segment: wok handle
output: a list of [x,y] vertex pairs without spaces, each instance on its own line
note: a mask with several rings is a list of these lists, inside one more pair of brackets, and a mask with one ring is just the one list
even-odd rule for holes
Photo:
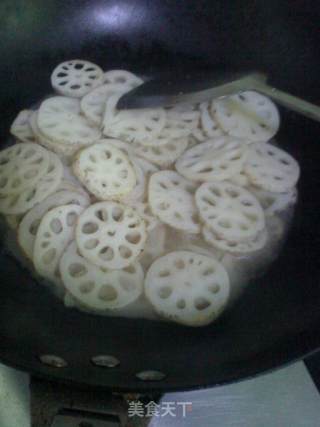
[[254,90],[268,96],[279,104],[287,108],[313,120],[320,122],[320,107],[314,104],[292,95],[282,91],[278,89],[257,81],[255,85]]

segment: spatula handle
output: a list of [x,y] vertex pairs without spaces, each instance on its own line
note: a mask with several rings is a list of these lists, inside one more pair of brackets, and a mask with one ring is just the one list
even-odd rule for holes
[[258,81],[254,89],[255,90],[263,94],[268,96],[279,104],[289,109],[305,116],[316,121],[320,122],[320,107],[316,105],[292,95],[275,88],[259,82]]

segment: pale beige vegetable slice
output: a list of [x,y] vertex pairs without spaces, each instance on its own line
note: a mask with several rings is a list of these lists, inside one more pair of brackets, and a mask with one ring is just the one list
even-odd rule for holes
[[29,120],[34,111],[30,110],[22,110],[17,116],[14,120],[10,128],[10,133],[17,138],[20,142],[34,143],[36,142],[36,138],[30,125]]
[[261,231],[251,240],[246,241],[242,242],[234,241],[235,242],[225,240],[216,235],[208,226],[204,226],[202,232],[205,241],[212,245],[216,248],[222,251],[237,254],[244,254],[253,252],[257,251],[261,249],[266,245],[268,238],[268,234],[265,228]]
[[232,242],[239,242],[252,240],[256,237],[258,232],[262,231],[265,227],[265,218],[263,210],[257,199],[248,191],[242,187],[226,182],[216,182],[203,183],[196,192],[195,197],[196,204],[199,210],[200,216],[208,228],[209,228],[218,236],[222,239]]
[[46,213],[52,209],[62,205],[78,205],[86,208],[90,203],[89,197],[84,194],[80,194],[79,192],[71,191],[57,191],[35,206],[25,215],[20,223],[18,231],[18,241],[25,254],[28,258],[32,259],[35,237],[42,218]]
[[256,142],[264,142],[270,140],[278,131],[280,124],[280,117],[276,106],[270,99],[254,91],[247,91],[236,95],[212,101],[211,109],[213,116],[224,131],[229,134],[244,139],[249,143]]
[[119,149],[107,142],[100,142],[82,150],[78,154],[73,164],[73,171],[82,184],[93,194],[99,199],[105,200],[108,199],[119,199],[129,194],[135,187],[137,179],[133,166],[128,157]]
[[70,242],[74,239],[75,226],[78,217],[84,208],[78,205],[68,204],[69,205],[59,206],[54,208],[47,212],[42,218],[35,237],[33,251],[33,260],[34,266],[38,274],[47,279],[54,281],[59,275],[58,267],[61,256]]
[[79,302],[89,308],[95,310],[101,310],[114,309],[126,306],[138,299],[141,295],[143,291],[143,283],[144,275],[141,265],[137,262],[121,270],[111,270],[100,268],[86,259],[79,253],[76,243],[72,242],[68,247],[60,261],[60,271],[62,280],[68,292]]
[[86,118],[80,114],[80,102],[78,99],[61,96],[55,96],[43,101],[39,109],[37,122],[40,132],[49,139],[58,143],[80,145],[89,145],[95,142],[100,138],[101,134],[100,130],[96,127],[91,125]]
[[38,143],[49,150],[57,154],[62,160],[66,160],[68,162],[83,145],[81,144],[67,144],[62,142],[58,142],[51,140],[40,132],[38,125],[38,111],[34,111],[32,115],[31,115],[29,119],[30,125],[36,138]]
[[76,241],[81,254],[87,259],[102,268],[115,269],[125,268],[134,262],[143,250],[147,236],[145,222],[131,207],[110,201],[97,203],[92,205],[85,210],[79,218],[76,230]]
[[230,287],[228,274],[220,262],[211,257],[200,254],[187,251],[175,251],[159,258],[152,264],[147,273],[145,283],[145,292],[148,299],[158,314],[169,320],[191,326],[200,326],[207,325],[218,317],[223,311],[227,303],[229,297]]
[[16,144],[0,152],[0,195],[12,195],[19,194],[28,187],[30,187],[37,183],[45,174],[48,169],[50,158],[50,154],[48,151],[37,144],[31,143],[19,143],[21,144]]
[[195,188],[194,184],[184,178],[174,171],[167,170],[158,172],[152,175],[149,182],[148,196],[151,209],[153,213],[163,222],[178,230],[184,230],[193,233],[200,233],[200,227],[196,206],[194,200],[194,194]]
[[216,120],[211,113],[209,103],[207,102],[203,102],[205,103],[200,104],[199,108],[201,113],[200,116],[200,122],[203,133],[208,137],[211,138],[221,137],[224,133],[219,125]]
[[50,153],[50,159],[48,168],[44,176],[41,177],[37,183],[32,186],[28,187],[20,194],[0,196],[0,213],[7,214],[23,214],[32,208],[37,204],[56,191],[62,181],[63,171],[63,167],[61,161],[56,154]]
[[300,175],[300,168],[298,163],[290,154],[279,148],[267,143],[256,143],[250,147],[244,169],[251,183],[268,191],[282,193],[291,190],[296,184]]
[[96,87],[102,84],[104,77],[102,69],[97,65],[88,61],[76,59],[72,60],[66,61],[58,65],[54,70],[51,76],[51,83],[53,88],[61,95],[79,98],[83,97],[86,94]]
[[247,148],[245,144],[240,140],[236,138],[228,136],[224,136],[209,140],[194,147],[187,150],[177,161],[175,166],[178,172],[186,178],[195,181],[201,181],[226,180],[241,172],[246,158]]

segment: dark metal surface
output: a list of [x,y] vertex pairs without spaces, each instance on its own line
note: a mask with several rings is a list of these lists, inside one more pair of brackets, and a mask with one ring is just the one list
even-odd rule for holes
[[[312,352],[320,346],[320,262],[319,188],[320,180],[320,125],[284,112],[279,140],[301,163],[302,177],[299,184],[300,196],[296,217],[287,243],[280,257],[265,276],[251,284],[239,302],[215,324],[201,329],[192,329],[176,325],[142,320],[110,319],[67,310],[10,257],[2,253],[0,260],[0,358],[5,362],[40,375],[78,384],[86,384],[123,390],[158,390],[200,387],[236,380],[265,371]],[[77,57],[94,61],[106,69],[123,67],[152,77],[162,70],[177,72],[193,67],[248,70],[260,69],[274,77],[273,84],[316,103],[320,100],[319,72],[320,66],[318,25],[320,16],[320,4],[315,1],[235,1],[227,8],[224,1],[205,1],[199,0],[179,2],[158,0],[24,1],[3,0],[1,4],[0,48],[1,108],[0,136],[4,142],[9,125],[16,113],[50,92],[49,73],[58,62]],[[103,354],[113,355],[121,362],[116,368],[101,368],[90,363],[91,358]],[[64,368],[54,368],[42,364],[38,357],[44,354],[57,355],[69,364]],[[158,382],[143,382],[134,375],[145,370],[164,372],[166,377]]]
[[[154,79],[151,79],[122,96],[119,100],[116,107],[120,109],[151,108],[173,105],[177,103],[190,103],[194,102],[198,103],[223,96],[231,95],[240,91],[238,90],[250,90],[255,89],[250,80],[260,79],[264,82],[267,78],[263,74],[255,73],[235,73],[223,71],[209,70],[203,71],[191,70],[186,74],[178,75],[171,73],[167,73]],[[246,84],[248,79],[250,84]]]

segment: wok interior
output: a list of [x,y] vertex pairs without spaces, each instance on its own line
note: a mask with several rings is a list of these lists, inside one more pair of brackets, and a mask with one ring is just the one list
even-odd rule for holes
[[[281,110],[283,120],[278,140],[299,162],[302,172],[299,184],[299,201],[289,238],[280,256],[265,276],[250,285],[237,304],[216,323],[200,330],[187,329],[179,325],[154,323],[143,320],[105,319],[65,309],[44,289],[32,281],[31,276],[2,251],[1,256],[0,316],[1,358],[6,362],[43,375],[117,389],[175,389],[209,385],[241,378],[278,365],[315,349],[319,344],[319,313],[320,291],[318,283],[319,272],[320,230],[318,216],[320,201],[318,194],[320,152],[319,145],[320,125],[293,114]],[[271,75],[273,84],[316,103],[320,102],[318,79],[320,63],[318,48],[320,37],[316,31],[320,8],[314,1],[314,8],[283,2],[250,2],[238,1],[228,10],[222,1],[208,2],[191,1],[180,3],[153,1],[151,6],[148,1],[97,1],[86,2],[34,1],[24,8],[17,7],[19,3],[5,0],[1,5],[5,18],[1,30],[1,137],[4,142],[9,126],[17,111],[41,98],[50,91],[47,77],[56,64],[67,59],[80,57],[93,61],[105,68],[125,68],[151,77],[161,71],[185,72],[189,67],[244,70],[259,69]],[[110,354],[120,359],[120,365],[112,370],[103,370],[93,366],[89,359],[100,354]],[[68,361],[68,367],[56,371],[41,364],[37,357],[42,354],[56,354]],[[166,374],[166,378],[158,383],[139,381],[134,374],[144,370],[158,370]]]

